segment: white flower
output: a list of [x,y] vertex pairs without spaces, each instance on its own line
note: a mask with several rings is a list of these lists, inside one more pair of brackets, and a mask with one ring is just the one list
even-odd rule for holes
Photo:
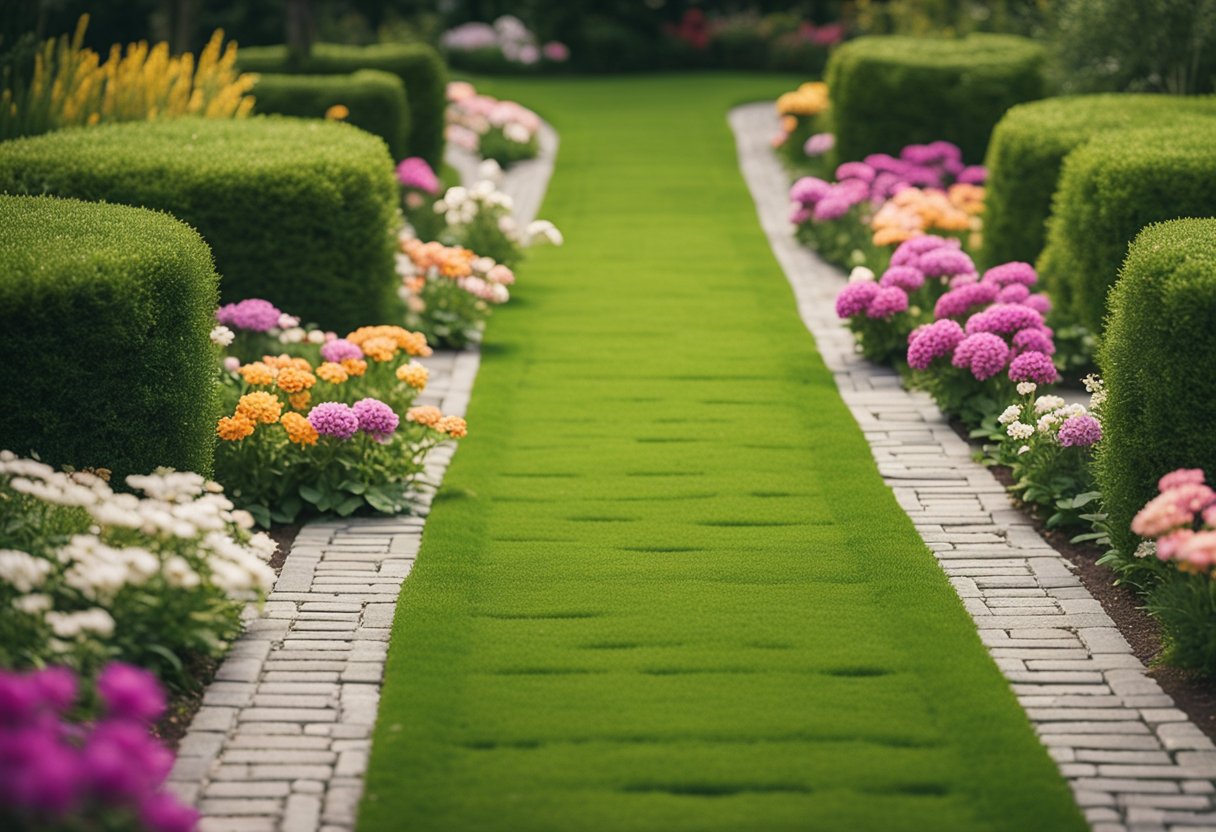
[[875,273],[870,268],[863,266],[858,266],[853,268],[849,275],[848,279],[848,283],[871,282],[875,280]]
[[243,510],[236,510],[231,513],[231,520],[239,527],[247,530],[252,528],[254,524],[254,518],[250,512]]
[[1030,445],[1021,445],[1017,451],[1018,455],[1022,455],[1030,451]]
[[24,551],[5,549],[0,551],[0,579],[24,594],[43,584],[53,565],[49,561],[34,557]]
[[201,582],[200,577],[185,559],[179,556],[173,556],[166,562],[163,572],[166,582],[171,586],[176,588],[189,589],[197,587]]
[[1065,405],[1065,400],[1059,396],[1049,395],[1045,395],[1037,398],[1034,404],[1035,412],[1040,415],[1060,408]]
[[226,347],[232,344],[235,338],[235,333],[227,327],[223,325],[218,325],[210,331],[210,340],[215,344],[221,346]]
[[53,600],[49,595],[37,593],[19,596],[13,602],[13,606],[19,611],[28,615],[35,616],[39,615],[52,609],[53,605]]
[[1092,394],[1104,390],[1104,383],[1096,374],[1089,374],[1082,380],[1086,391]]
[[1090,408],[1093,410],[1100,410],[1107,400],[1107,391],[1104,389],[1100,389],[1092,393],[1090,401]]
[[299,326],[300,322],[300,318],[286,313],[281,313],[278,322],[278,327],[285,330],[294,328]]
[[486,159],[480,163],[477,169],[477,178],[484,179],[496,183],[500,181],[503,173],[502,168],[495,159]]
[[1007,427],[1006,431],[1009,436],[1015,439],[1027,439],[1034,434],[1034,428],[1031,426],[1019,421],[1015,421]]
[[1018,420],[1021,414],[1021,407],[1017,405],[1011,405],[1002,412],[998,418],[998,422],[1003,425],[1007,425]]
[[1024,381],[1017,384],[1016,390],[1019,395],[1027,396],[1033,394],[1037,388],[1037,385],[1033,382]]
[[1055,413],[1049,413],[1039,418],[1037,422],[1037,429],[1040,434],[1053,434],[1053,429],[1062,419]]
[[[446,203],[445,211],[449,208],[458,207],[467,201],[469,197],[469,191],[462,186],[454,186],[447,191],[441,201]],[[438,202],[435,207],[438,211]]]
[[319,345],[326,343],[326,337],[324,331],[315,329],[309,331],[307,335],[307,339],[310,344]]
[[303,342],[308,336],[303,328],[297,326],[286,329],[280,334],[279,339],[281,343],[288,344],[295,344]]
[[532,244],[539,238],[555,246],[561,246],[564,241],[562,234],[552,223],[546,220],[535,220],[526,227],[525,238],[528,244]]
[[114,620],[105,610],[98,608],[93,608],[85,611],[68,613],[54,612],[48,612],[45,618],[55,635],[61,638],[73,638],[83,633],[93,633],[102,637],[109,637],[113,632],[115,624]]
[[265,559],[271,558],[278,550],[278,545],[270,536],[263,532],[259,532],[251,537],[249,547],[259,554]]
[[510,122],[503,129],[503,135],[509,141],[521,144],[526,144],[531,140],[532,136],[531,132],[521,124],[514,122]]

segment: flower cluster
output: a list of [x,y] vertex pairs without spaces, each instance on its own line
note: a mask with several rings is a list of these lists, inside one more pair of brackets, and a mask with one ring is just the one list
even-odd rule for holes
[[567,62],[570,55],[568,47],[559,41],[550,41],[540,45],[535,35],[518,18],[511,15],[504,15],[495,20],[493,24],[481,22],[467,22],[444,32],[440,39],[441,44],[456,64],[461,63],[460,56],[472,53],[487,53],[505,62],[530,67],[544,63],[559,64]]
[[441,186],[437,176],[427,161],[420,157],[408,157],[400,162],[396,168],[398,182],[404,188],[421,192],[431,195],[438,195]]
[[1142,537],[1154,539],[1156,556],[1160,561],[1171,561],[1183,571],[1210,575],[1216,564],[1216,492],[1206,484],[1204,471],[1198,469],[1178,469],[1162,477],[1158,483],[1158,496],[1149,501],[1133,520],[1131,530]]
[[497,99],[477,92],[474,87],[466,82],[452,82],[447,87],[446,137],[455,145],[505,166],[514,162],[535,157],[539,150],[538,137],[541,121],[537,114],[517,102]]
[[876,211],[870,221],[875,246],[886,246],[903,242],[911,238],[936,231],[961,233],[978,232],[980,228],[980,219],[984,206],[984,190],[982,186],[958,182],[945,189],[908,187],[897,192]]
[[167,701],[154,675],[131,665],[116,662],[106,665],[96,679],[96,695],[101,710],[97,720],[80,725],[69,715],[91,697],[81,696],[79,680],[73,670],[58,665],[24,674],[0,670],[0,802],[5,817],[20,829],[138,828],[150,832],[189,832],[197,826],[198,812],[183,804],[162,788],[173,762],[173,754],[152,736],[148,727],[165,712]]
[[450,188],[434,206],[434,211],[443,216],[447,226],[440,239],[445,243],[462,247],[510,267],[515,266],[521,258],[523,248],[545,243],[560,246],[564,241],[560,231],[548,220],[535,220],[521,229],[510,214],[513,204],[510,197],[498,189],[492,178],[483,178],[470,187],[458,186]]

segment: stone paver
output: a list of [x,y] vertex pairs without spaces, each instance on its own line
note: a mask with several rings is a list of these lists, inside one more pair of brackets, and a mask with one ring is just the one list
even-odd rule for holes
[[834,313],[834,299],[846,276],[797,242],[787,218],[789,177],[768,144],[778,127],[771,102],[737,107],[729,117],[737,139],[741,167],[757,206],[760,221],[795,292],[799,311],[842,395],[870,443],[879,470],[949,577],[990,651],[1073,790],[1095,832],[1216,829],[1216,746],[1176,708],[1134,655],[1112,621],[1074,575],[1071,565],[1037,533],[1028,519],[1013,507],[1004,489],[982,465],[973,461],[969,445],[958,437],[926,393],[903,390],[896,371],[867,362],[856,352],[852,334]]
[[[308,523],[299,533],[264,608],[246,610],[246,631],[220,667],[181,745],[168,785],[176,795],[196,805],[204,815],[199,832],[344,832],[354,829],[397,596],[416,559],[432,492],[417,494],[417,514],[394,517],[366,517]],[[435,405],[448,414],[464,415],[479,365],[479,353],[474,349],[459,353],[439,352],[424,361],[430,372],[429,383],[416,403]],[[523,225],[533,219],[543,197],[556,155],[557,136],[546,124],[540,134],[541,158],[511,168],[500,187],[513,197],[515,218]],[[456,449],[442,445],[427,455],[424,481],[439,483]],[[455,153],[450,160],[467,180],[473,177],[477,164],[473,158]]]

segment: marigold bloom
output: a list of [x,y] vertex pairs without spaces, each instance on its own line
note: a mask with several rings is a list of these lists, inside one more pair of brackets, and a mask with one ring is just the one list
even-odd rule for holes
[[280,421],[288,436],[289,441],[300,446],[308,446],[316,444],[319,434],[306,417],[298,413],[288,412],[281,417]]
[[365,355],[375,361],[384,362],[391,360],[398,351],[397,342],[388,336],[372,337],[360,345]]
[[254,422],[238,414],[233,417],[222,417],[217,424],[216,433],[219,438],[225,441],[237,441],[247,437],[253,433],[255,428]]
[[290,406],[296,410],[302,410],[308,407],[311,400],[311,393],[307,391],[303,391],[298,393],[293,394],[288,397]]
[[282,411],[282,405],[279,399],[273,394],[264,392],[252,392],[241,397],[236,408],[236,415],[252,422],[260,422],[270,424],[278,422]]
[[273,385],[277,373],[275,369],[263,362],[255,361],[240,367],[238,372],[247,384],[255,386]]
[[334,384],[341,384],[348,380],[350,375],[347,369],[341,364],[330,362],[325,362],[318,366],[315,374],[327,382]]
[[290,367],[279,371],[276,381],[278,387],[289,394],[299,393],[312,387],[316,382],[316,376],[311,372],[294,367]]
[[429,372],[426,367],[416,362],[412,361],[397,368],[396,373],[397,379],[418,390],[425,388],[429,378]]
[[421,406],[411,408],[407,411],[406,420],[430,427],[435,427],[444,417],[440,410],[433,406]]
[[329,120],[345,120],[350,114],[349,108],[341,104],[336,104],[329,107],[325,113],[325,118]]
[[446,416],[441,419],[433,426],[435,430],[447,434],[450,438],[457,439],[464,438],[468,433],[466,420],[457,416]]
[[341,361],[341,365],[351,377],[362,377],[366,372],[368,365],[366,361],[362,359],[345,359]]
[[263,356],[263,362],[273,368],[280,370],[290,368],[311,372],[312,368],[311,364],[305,359],[301,357],[295,357],[284,354],[277,356]]

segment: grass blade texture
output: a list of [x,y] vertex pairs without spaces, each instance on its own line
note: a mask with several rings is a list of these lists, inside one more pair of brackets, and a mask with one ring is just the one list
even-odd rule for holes
[[776,97],[794,78],[716,75],[600,80],[518,80],[484,85],[539,110],[562,134],[560,157],[543,212],[566,232],[566,246],[530,254],[516,300],[494,316],[469,416],[473,436],[462,445],[426,530],[421,556],[400,597],[359,830],[1076,830],[1086,828],[1070,796],[941,571],[879,477],[865,442],[797,315],[791,291],[770,252],[738,170],[725,112],[740,101]]

